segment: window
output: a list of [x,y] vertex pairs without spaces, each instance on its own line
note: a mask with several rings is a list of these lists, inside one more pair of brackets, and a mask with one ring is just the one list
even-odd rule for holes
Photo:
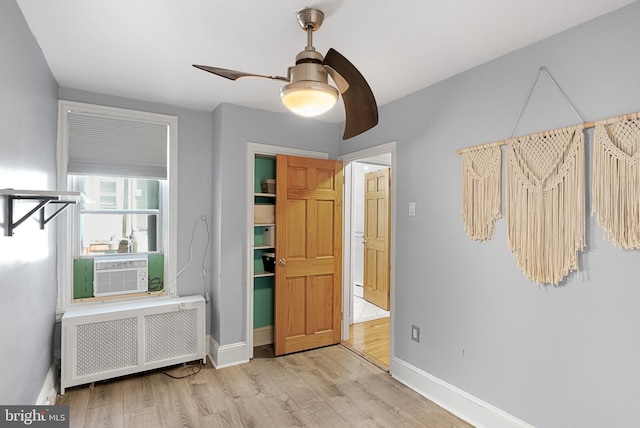
[[[156,293],[175,295],[176,259],[175,261],[177,194],[176,166],[177,154],[177,117],[165,115],[65,101],[59,101],[58,162],[58,185],[60,189],[80,191],[83,195],[73,214],[66,216],[66,221],[58,221],[58,236],[67,238],[58,240],[58,313],[62,313],[70,305],[93,298],[91,272],[95,257],[119,259],[130,257],[148,257],[150,277],[153,270],[155,280],[162,277],[162,284],[150,282],[149,291]],[[116,298],[132,297],[123,293]],[[78,272],[83,272],[84,278],[79,278]]]
[[166,189],[166,180],[131,178],[133,177],[114,177],[69,175],[70,188],[84,194],[79,209],[79,255],[89,256],[119,253],[136,253],[157,252],[162,248],[159,242],[162,232],[160,225],[161,190]]
[[[89,183],[89,189],[91,189],[91,193],[87,192],[86,186],[82,186],[85,193],[90,197],[99,197],[99,207],[102,209],[115,209],[117,206],[117,182],[112,179],[104,178],[99,181],[100,188],[97,196],[94,191],[93,182]],[[95,178],[99,180],[99,177]],[[69,177],[73,178],[74,176]]]

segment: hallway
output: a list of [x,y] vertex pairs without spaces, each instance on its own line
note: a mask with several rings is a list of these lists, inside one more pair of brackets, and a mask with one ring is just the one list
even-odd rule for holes
[[353,304],[353,323],[355,324],[367,321],[369,321],[390,316],[390,312],[382,309],[377,306],[370,303],[358,295],[354,295]]
[[382,309],[368,302],[355,294],[354,299],[354,322],[349,329],[349,340],[343,342],[344,345],[384,370],[388,371],[390,362],[390,321],[389,312]]

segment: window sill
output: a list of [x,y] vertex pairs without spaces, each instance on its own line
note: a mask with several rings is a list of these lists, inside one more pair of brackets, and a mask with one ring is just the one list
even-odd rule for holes
[[136,293],[109,296],[95,297],[76,299],[72,299],[66,309],[56,311],[56,321],[60,321],[66,310],[70,310],[86,306],[97,305],[97,304],[134,303],[161,297],[172,297],[167,294],[166,289],[161,291]]

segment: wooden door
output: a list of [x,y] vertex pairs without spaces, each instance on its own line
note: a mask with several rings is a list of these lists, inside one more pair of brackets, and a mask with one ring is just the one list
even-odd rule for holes
[[387,311],[390,305],[390,274],[389,270],[390,258],[390,205],[389,201],[390,191],[390,168],[380,170],[365,174],[365,204],[364,225],[363,290],[364,299]]
[[276,206],[276,266],[274,340],[276,356],[338,343],[341,341],[342,243],[342,204],[343,182],[342,161],[314,159],[277,155]]

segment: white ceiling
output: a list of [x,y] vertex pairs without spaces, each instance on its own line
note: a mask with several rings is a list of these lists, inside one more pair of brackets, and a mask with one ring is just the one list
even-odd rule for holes
[[[349,59],[367,79],[380,106],[509,52],[633,2],[629,0],[383,0],[108,0],[17,0],[58,84],[65,87],[210,111],[223,102],[276,111],[285,111],[279,100],[280,82],[263,79],[244,79],[234,82],[194,68],[190,64],[203,64],[267,75],[283,75],[306,44],[306,36],[297,23],[295,12],[307,6],[320,8],[326,15],[321,29],[314,33],[314,45],[323,55],[331,46]],[[320,118],[332,122],[343,122],[344,110],[340,105]]]

